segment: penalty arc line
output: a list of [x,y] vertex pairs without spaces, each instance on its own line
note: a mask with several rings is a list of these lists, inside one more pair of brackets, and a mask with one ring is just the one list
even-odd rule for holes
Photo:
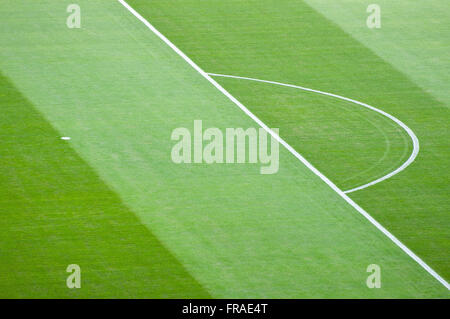
[[290,152],[345,200],[349,204],[353,207],[391,240],[408,255],[427,271],[431,275],[447,288],[450,291],[450,285],[420,258],[416,255],[378,222],[344,193],[326,177],[321,173],[287,143],[252,113],[241,103],[205,72],[170,41],[143,17],[137,12],[124,0],[117,0],[123,6],[149,29],[172,49],[192,67],[229,99],[281,144]]
[[310,92],[321,94],[343,100],[365,107],[383,115],[398,124],[410,137],[413,143],[413,150],[409,158],[403,164],[393,171],[377,179],[363,185],[348,190],[342,191],[346,194],[363,189],[376,184],[389,178],[401,172],[413,162],[419,153],[419,141],[417,137],[414,133],[408,126],[398,119],[390,114],[372,106],[362,102],[335,94],[321,91],[300,86],[278,82],[238,76],[212,73],[207,74],[214,77],[222,77],[246,80],[259,82],[277,85],[294,88]]

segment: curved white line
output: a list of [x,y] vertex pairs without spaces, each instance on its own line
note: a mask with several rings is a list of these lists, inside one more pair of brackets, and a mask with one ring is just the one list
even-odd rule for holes
[[419,141],[417,137],[411,129],[401,121],[395,117],[379,109],[365,103],[361,102],[348,98],[338,95],[321,91],[308,88],[300,86],[278,82],[238,76],[219,74],[211,73],[207,73],[211,76],[233,78],[253,81],[266,83],[289,87],[333,97],[353,103],[357,104],[372,110],[379,113],[393,121],[405,130],[412,140],[413,144],[413,150],[409,158],[399,167],[393,171],[375,180],[363,185],[342,192],[349,193],[363,189],[376,184],[389,178],[397,174],[403,170],[413,162],[417,156],[419,152]]

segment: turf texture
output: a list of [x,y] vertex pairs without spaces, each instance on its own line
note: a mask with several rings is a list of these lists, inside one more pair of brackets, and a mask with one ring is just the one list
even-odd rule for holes
[[[6,297],[256,297],[282,298],[315,297],[448,297],[448,291],[286,150],[280,149],[280,172],[273,175],[260,175],[258,164],[232,165],[177,165],[170,160],[171,132],[178,127],[191,127],[194,120],[202,119],[205,127],[254,127],[256,124],[116,1],[79,1],[82,11],[82,29],[68,29],[65,25],[67,3],[52,1],[9,1],[2,12],[0,66],[2,71],[1,102],[6,116],[2,118],[2,211],[1,270],[8,276],[0,281],[2,294]],[[286,59],[301,61],[304,79],[313,87],[355,98],[378,106],[383,99],[383,106],[409,114],[397,96],[389,99],[364,88],[379,82],[371,77],[348,77],[349,67],[317,56],[319,52],[333,52],[322,45],[326,41],[298,36],[291,40],[308,50],[300,57],[289,37],[276,34],[292,27],[289,23],[300,23],[307,34],[308,21],[317,21],[313,29],[335,40],[333,57],[361,59],[371,66],[372,73],[383,79],[389,70],[391,82],[381,84],[380,90],[397,85],[424,104],[430,98],[382,61],[301,2],[228,2],[222,6],[217,2],[148,2],[130,3],[207,71],[251,76],[298,84],[298,72]],[[379,141],[387,137],[393,145],[387,161],[373,168],[355,156],[354,171],[373,169],[377,175],[401,160],[410,148],[401,132],[383,119],[344,104],[336,106],[344,120],[339,124],[324,116],[332,111],[333,102],[318,97],[295,93],[232,80],[222,80],[223,85],[272,127],[277,127],[290,143],[301,135],[307,156],[313,162],[315,128],[327,122],[343,150],[336,150],[342,164],[355,147],[346,146],[339,131],[348,124],[355,131],[365,128],[355,141],[365,144],[363,133],[375,132],[372,147],[363,145],[365,157],[372,160],[383,153]],[[413,218],[398,223],[408,206],[397,207],[395,199],[419,201],[414,191],[423,193],[423,189],[409,189],[411,197],[403,197],[409,188],[403,186],[383,208],[367,201],[365,208],[375,206],[374,212],[411,244]],[[430,243],[446,248],[443,217],[442,195],[436,194],[433,225],[423,216],[419,223],[431,228],[420,230],[432,238],[412,250],[428,252]],[[82,289],[72,290],[65,287],[66,265],[80,263],[83,276]],[[379,264],[383,272],[383,289],[367,289],[367,264]],[[444,121],[437,106],[428,110],[436,132]],[[371,175],[364,175],[336,182],[342,185],[365,181]],[[294,122],[302,116],[309,134],[303,135]],[[347,170],[334,163],[328,171],[318,160],[316,165],[329,176],[331,170]],[[312,122],[314,104],[321,104],[319,118]],[[421,171],[409,176],[407,186],[423,175]],[[445,270],[445,257],[441,266],[430,252],[428,260]],[[326,150],[327,137],[324,133],[317,144]],[[366,117],[372,125],[359,125],[357,118]],[[287,102],[276,106],[277,112],[268,106],[281,100]],[[274,35],[260,30],[271,25]],[[59,136],[71,136],[71,141],[61,141]],[[225,15],[234,10],[234,22]],[[258,54],[264,47],[266,51],[260,59]],[[306,111],[294,112],[297,105]],[[304,58],[317,60],[311,65]],[[282,114],[289,114],[290,124]],[[436,179],[429,184],[437,188]],[[260,99],[265,91],[268,99]]]

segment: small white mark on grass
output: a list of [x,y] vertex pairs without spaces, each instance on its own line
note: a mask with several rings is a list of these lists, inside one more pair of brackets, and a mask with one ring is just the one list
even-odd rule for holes
[[62,140],[69,140],[72,138],[68,137],[61,137]]

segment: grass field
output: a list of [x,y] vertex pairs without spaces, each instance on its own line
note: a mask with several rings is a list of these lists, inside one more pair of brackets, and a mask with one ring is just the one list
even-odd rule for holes
[[[420,143],[420,153],[407,168],[384,181],[346,195],[341,193],[381,178],[403,164],[414,150],[411,136],[390,118],[347,100],[276,84],[214,75],[210,76],[268,126],[279,129],[279,136],[340,189],[335,190],[281,144],[279,172],[262,176],[259,164],[175,164],[171,159],[171,132],[178,127],[193,128],[194,120],[202,120],[204,128],[258,128],[258,124],[151,30],[118,0],[76,0],[81,9],[81,29],[66,27],[68,1],[3,0],[0,6],[0,106],[4,113],[0,118],[0,213],[0,298],[449,298],[450,260],[448,158],[449,85],[449,3],[438,0],[417,3],[378,1],[382,9],[382,28],[366,28],[368,1],[294,0],[174,0],[130,0],[126,2],[206,72],[279,82],[335,94],[367,104],[396,117],[415,133]],[[70,290],[66,285],[68,264],[81,265],[82,288]],[[382,288],[367,288],[368,266],[372,264],[380,265]],[[412,251],[410,255],[383,232],[384,228]],[[385,227],[380,229],[360,213],[359,206]]]

